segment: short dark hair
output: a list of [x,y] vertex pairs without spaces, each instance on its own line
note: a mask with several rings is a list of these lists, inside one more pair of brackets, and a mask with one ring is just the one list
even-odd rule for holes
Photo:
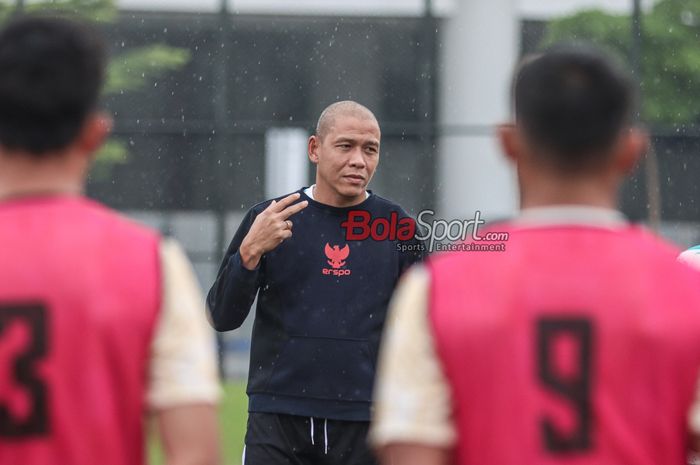
[[549,157],[545,160],[562,171],[573,171],[594,167],[605,161],[610,150],[623,129],[631,124],[636,98],[633,84],[629,76],[600,51],[586,44],[568,44],[556,46],[539,55],[524,61],[514,79],[514,100],[516,120],[530,142],[536,146],[538,156]]
[[78,135],[87,117],[97,106],[104,77],[104,48],[98,35],[91,28],[67,19],[32,16],[27,16],[13,20],[0,33],[0,146],[12,150],[21,150],[37,157],[67,147]]

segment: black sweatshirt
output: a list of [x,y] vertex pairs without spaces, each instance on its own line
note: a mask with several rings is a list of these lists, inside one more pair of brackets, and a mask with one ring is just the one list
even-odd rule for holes
[[379,343],[389,301],[399,276],[413,263],[421,259],[423,254],[420,250],[401,252],[399,244],[416,246],[417,241],[381,240],[368,239],[348,241],[341,223],[347,219],[350,211],[365,210],[373,218],[409,217],[401,207],[372,193],[362,204],[346,208],[332,207],[312,200],[300,189],[300,201],[308,200],[309,206],[293,216],[293,236],[263,256],[257,269],[251,271],[243,267],[238,250],[256,216],[270,205],[271,200],[258,204],[248,211],[230,245],[207,299],[212,322],[217,331],[226,331],[241,327],[259,290],[258,301],[253,330],[248,386],[249,411],[286,414],[354,421],[369,421],[372,389]]

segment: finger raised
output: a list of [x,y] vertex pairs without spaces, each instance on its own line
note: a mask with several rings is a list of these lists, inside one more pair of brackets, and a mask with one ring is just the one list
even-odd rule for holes
[[290,205],[300,197],[300,193],[293,193],[275,203],[273,211],[280,212]]
[[302,201],[288,207],[279,213],[284,220],[304,209],[308,206],[308,201]]

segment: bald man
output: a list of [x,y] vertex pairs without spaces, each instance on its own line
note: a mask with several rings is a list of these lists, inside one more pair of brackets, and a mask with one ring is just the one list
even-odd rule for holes
[[233,330],[243,323],[259,290],[254,324],[248,385],[249,416],[243,465],[321,464],[366,465],[375,463],[366,442],[378,345],[390,296],[402,272],[423,256],[414,238],[401,245],[398,238],[381,240],[376,236],[349,240],[343,224],[350,218],[400,220],[409,217],[400,206],[366,190],[379,162],[381,133],[378,122],[370,110],[355,102],[346,101],[333,104],[324,111],[308,144],[309,159],[316,165],[316,183],[289,195],[256,205],[246,215],[232,241],[208,298],[211,320],[217,331]]

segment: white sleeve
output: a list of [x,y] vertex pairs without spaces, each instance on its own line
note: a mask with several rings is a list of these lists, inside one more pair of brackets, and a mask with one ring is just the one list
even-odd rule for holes
[[206,320],[205,303],[191,265],[184,252],[175,240],[165,239],[161,242],[160,250],[162,277],[162,306],[152,344],[147,397],[147,403],[150,409],[160,409],[199,403],[217,403],[221,394],[216,361],[216,347],[214,334]]
[[692,403],[688,413],[688,426],[691,433],[695,435],[700,436],[700,378],[699,378],[696,386],[695,395]]
[[452,421],[452,403],[449,385],[444,375],[435,348],[428,318],[429,273],[424,267],[416,266],[408,272],[401,281],[391,302],[379,360],[378,376],[374,394],[375,402],[370,438],[372,445],[377,448],[393,443],[414,443],[438,447],[451,448],[456,440],[456,431]]

